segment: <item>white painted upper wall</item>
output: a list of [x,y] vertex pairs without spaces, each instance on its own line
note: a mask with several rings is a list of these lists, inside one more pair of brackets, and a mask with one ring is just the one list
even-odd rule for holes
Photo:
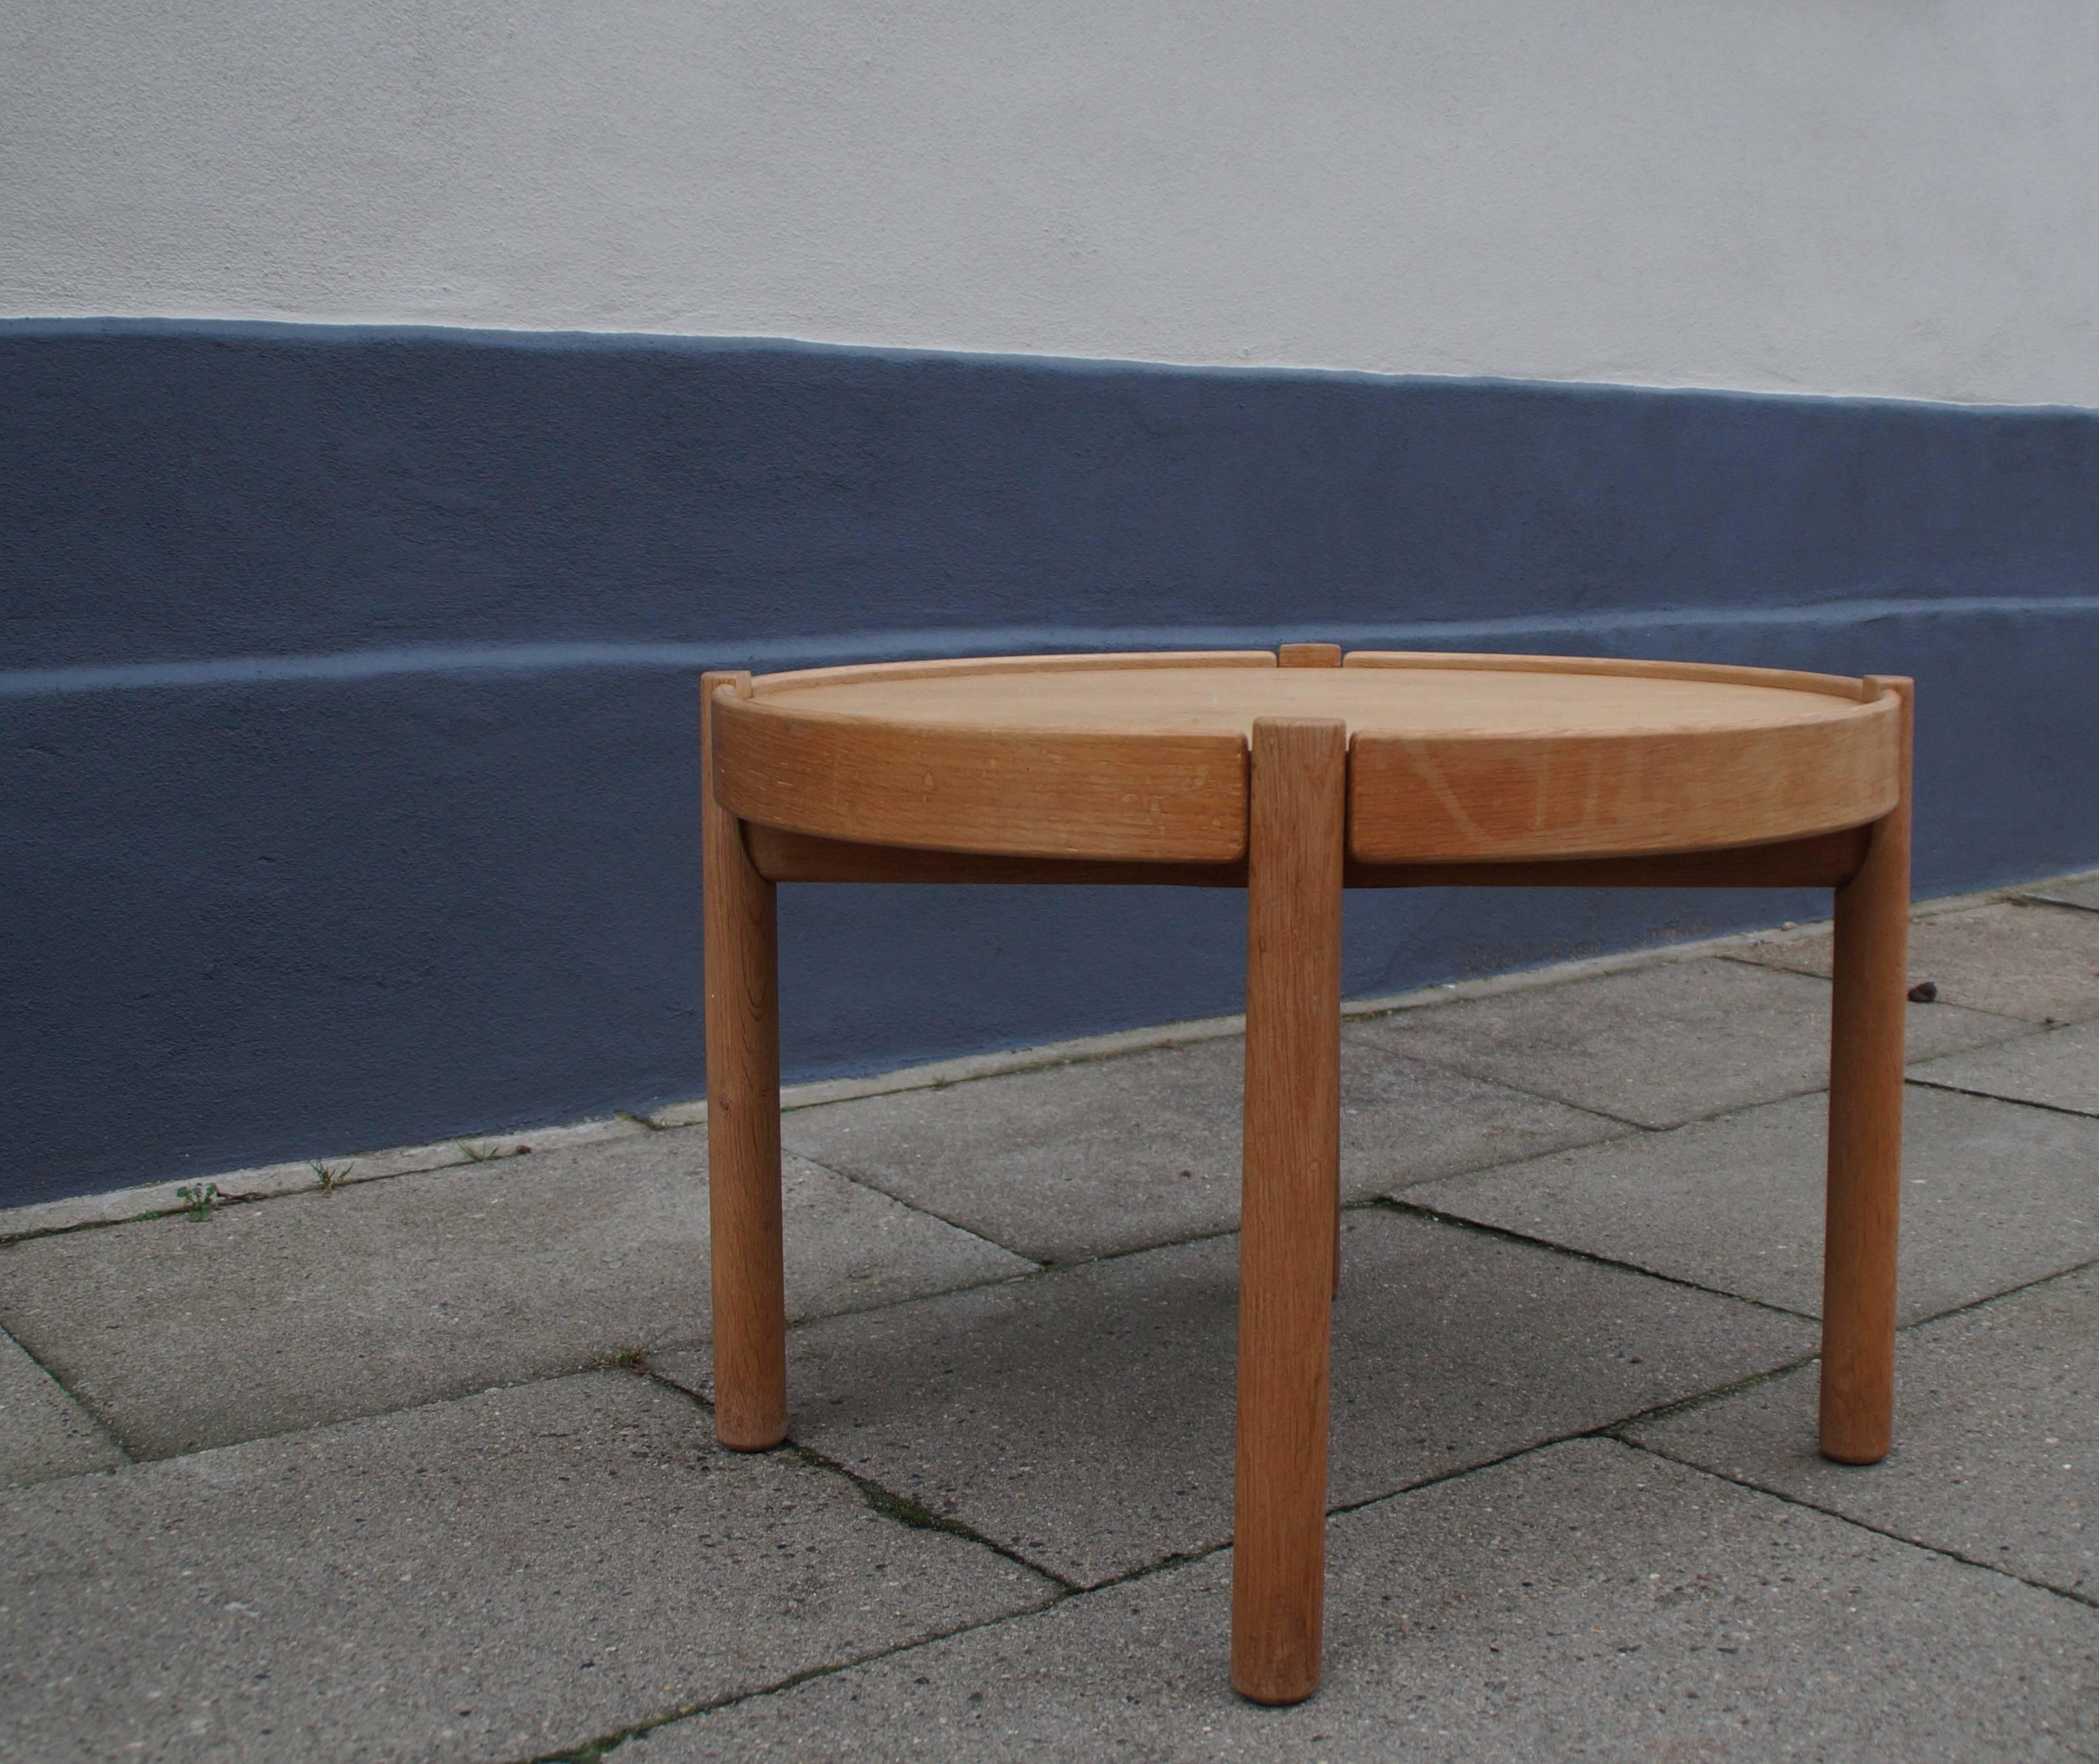
[[2099,6],[2085,0],[6,0],[0,7],[0,313],[168,315],[671,331],[1208,363],[1250,363],[2099,405]]

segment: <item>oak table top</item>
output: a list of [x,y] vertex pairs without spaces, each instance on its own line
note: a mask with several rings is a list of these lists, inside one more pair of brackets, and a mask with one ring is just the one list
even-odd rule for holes
[[1811,673],[1669,663],[1360,651],[1323,665],[1279,665],[1274,651],[998,659],[851,667],[759,676],[719,695],[717,789],[739,817],[801,833],[886,846],[1004,855],[1194,862],[1234,862],[1246,851],[1247,752],[1253,724],[1264,717],[1341,723],[1349,751],[1349,856],[1359,862],[1472,862],[1690,852],[1809,836],[1870,822],[1894,805],[1900,704],[1876,681]]

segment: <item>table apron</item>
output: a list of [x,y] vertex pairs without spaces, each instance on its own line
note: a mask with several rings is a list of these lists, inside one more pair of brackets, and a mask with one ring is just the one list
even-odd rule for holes
[[[1344,887],[1362,889],[1454,886],[1648,887],[1667,888],[1840,887],[1856,874],[1865,858],[1871,829],[1863,826],[1804,838],[1701,851],[1635,857],[1476,862],[1375,864],[1351,861],[1344,868]],[[1248,881],[1245,862],[1129,862],[997,856],[867,844],[826,838],[747,822],[743,834],[755,870],[768,881],[792,882],[1129,885],[1243,888]]]

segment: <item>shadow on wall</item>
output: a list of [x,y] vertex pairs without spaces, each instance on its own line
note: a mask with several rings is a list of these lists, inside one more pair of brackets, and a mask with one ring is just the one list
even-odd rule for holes
[[[0,822],[8,879],[0,1202],[651,1104],[702,1088],[696,739],[697,672],[916,654],[1270,644],[1278,641],[1664,655],[1919,677],[1919,888],[1943,893],[2099,860],[2099,802],[2082,764],[2099,739],[2099,414],[954,356],[692,340],[118,322],[0,324],[0,541],[10,562]],[[1203,891],[867,889],[785,890],[783,999],[790,1075],[809,1077],[1235,1008],[1244,938],[1240,897]],[[1357,994],[1824,911],[1800,895],[1437,891],[1351,899],[1348,986]]]

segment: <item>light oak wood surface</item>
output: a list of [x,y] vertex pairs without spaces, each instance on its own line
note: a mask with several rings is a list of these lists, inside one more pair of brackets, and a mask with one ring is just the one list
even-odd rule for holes
[[718,1438],[732,1449],[757,1450],[778,1444],[786,1427],[784,1278],[780,1130],[776,890],[750,863],[737,824],[710,789],[716,691],[730,699],[750,690],[749,675],[710,673],[703,680],[702,709],[702,813],[711,1274]]
[[1891,1440],[1905,1035],[1906,964],[1910,889],[1912,684],[1908,679],[1870,680],[1902,708],[1901,792],[1897,807],[1872,826],[1865,862],[1836,895],[1820,1429],[1823,1453],[1837,1462],[1870,1465],[1886,1455]]
[[1344,805],[1344,729],[1340,722],[1261,718],[1252,729],[1252,846],[1250,849],[1231,1668],[1234,1685],[1252,1701],[1284,1704],[1308,1696],[1319,1681],[1327,1462],[1330,1330],[1339,1200],[1339,1079]]
[[1246,743],[1255,719],[1269,716],[1340,721],[1348,734],[1349,856],[1380,865],[1638,856],[1801,839],[1872,822],[1894,805],[1899,708],[1846,677],[1665,664],[1608,664],[1582,659],[1351,655],[1337,668],[1332,645],[1246,655],[1064,658],[830,669],[763,677],[721,708],[716,791],[745,821],[847,843],[992,856],[1184,863],[1240,862],[1246,851]]
[[1544,737],[1762,727],[1842,719],[1860,708],[1857,681],[1834,678],[1819,688],[1797,684],[1823,677],[1779,674],[1776,685],[1758,682],[1738,668],[1654,673],[1450,665],[1353,656],[1337,668],[1296,661],[1287,668],[1182,659],[1172,667],[1137,656],[1111,666],[1094,657],[1082,668],[1045,657],[1039,667],[932,672],[843,669],[757,678],[749,707],[904,725],[926,725],[1038,735],[1083,729],[1152,736],[1178,732],[1248,735],[1256,717],[1324,717],[1344,722],[1352,735],[1368,730],[1412,735],[1455,732]]
[[724,1444],[749,1450],[777,1444],[787,1427],[781,1266],[775,884],[811,880],[1243,886],[1249,901],[1232,1682],[1254,1701],[1287,1704],[1312,1694],[1320,1677],[1331,1303],[1337,1281],[1340,899],[1349,886],[1828,886],[1837,889],[1821,1422],[1826,1456],[1867,1464],[1886,1453],[1890,1435],[1909,849],[1910,681],[1647,661],[1361,652],[1311,642],[1270,651],[948,661],[706,677],[702,748],[716,1422]]

